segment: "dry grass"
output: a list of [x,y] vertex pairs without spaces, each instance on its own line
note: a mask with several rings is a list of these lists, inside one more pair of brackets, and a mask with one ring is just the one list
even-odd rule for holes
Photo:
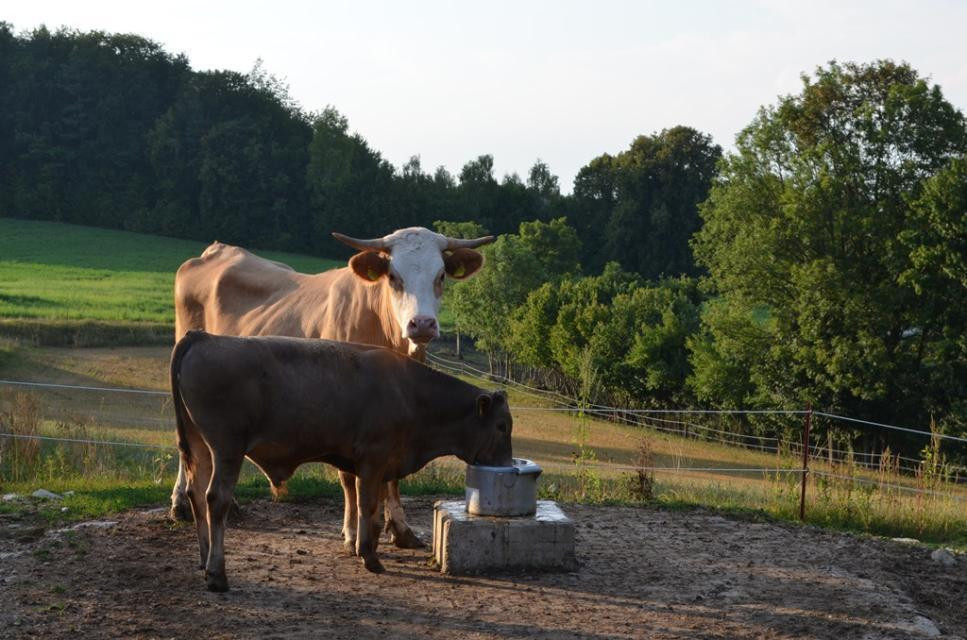
[[[546,469],[540,485],[541,496],[564,501],[609,502],[640,502],[652,499],[666,505],[698,505],[736,511],[753,511],[788,520],[798,518],[799,473],[788,473],[801,465],[797,456],[755,451],[619,423],[580,417],[565,413],[527,410],[547,403],[513,391],[515,456],[535,459]],[[17,428],[40,434],[159,445],[166,449],[139,449],[104,446],[64,445],[17,449],[22,468],[18,476],[5,475],[7,481],[32,475],[38,479],[77,477],[78,481],[109,477],[123,483],[138,483],[148,479],[160,486],[171,481],[176,464],[170,402],[167,397],[59,390],[37,392],[33,400],[15,400],[29,395],[8,392],[0,401],[0,411],[27,416]],[[830,464],[826,459],[811,462],[814,471],[843,476],[847,479],[812,475],[808,481],[807,520],[816,524],[896,536],[906,536],[967,547],[967,487],[944,482],[937,470],[926,467],[919,475],[900,474],[893,463],[867,470],[852,462]],[[166,389],[168,348],[92,349],[23,348],[6,366],[0,366],[0,377],[18,376],[79,385]],[[460,493],[463,487],[463,465],[454,459],[441,459],[403,484],[410,493]],[[306,465],[300,475],[315,490],[333,491],[335,475],[321,465]],[[725,472],[693,471],[688,468],[765,469],[759,472]],[[242,478],[261,487],[257,471],[248,464]],[[672,470],[650,471],[653,466]],[[936,495],[911,490],[937,491]]]
[[31,470],[36,467],[40,458],[40,441],[31,437],[40,434],[41,412],[37,399],[32,394],[4,390],[0,398],[0,432],[11,435],[0,439],[0,479],[5,477],[17,481],[26,480]]

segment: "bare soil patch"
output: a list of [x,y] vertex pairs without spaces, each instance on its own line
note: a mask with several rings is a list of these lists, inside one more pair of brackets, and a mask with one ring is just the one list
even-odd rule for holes
[[[387,573],[374,576],[342,551],[340,532],[341,505],[336,502],[280,503],[263,500],[248,504],[244,519],[228,530],[226,545],[230,593],[207,593],[198,563],[194,527],[169,524],[161,510],[133,511],[116,517],[117,525],[0,536],[0,638],[555,638],[813,638],[862,639],[934,637],[963,638],[967,633],[967,559],[960,555],[949,567],[933,560],[927,548],[779,523],[737,520],[699,511],[672,512],[646,508],[563,505],[578,524],[577,553],[581,567],[576,573],[458,578],[444,576],[428,566],[429,551],[403,551],[380,545]],[[408,512],[419,533],[429,539],[432,499],[405,499]],[[13,523],[3,520],[0,524],[9,534]]]

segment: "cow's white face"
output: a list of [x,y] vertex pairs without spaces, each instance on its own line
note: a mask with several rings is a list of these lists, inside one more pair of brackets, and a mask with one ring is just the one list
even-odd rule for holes
[[358,276],[370,282],[381,281],[387,290],[393,313],[400,329],[401,337],[410,341],[410,352],[414,353],[439,335],[438,313],[446,274],[459,280],[468,277],[477,271],[483,263],[483,256],[478,252],[467,248],[447,249],[450,242],[448,238],[424,228],[409,228],[397,231],[382,239],[386,246],[375,251],[370,250],[354,255],[349,264]]
[[392,245],[389,268],[386,276],[393,308],[402,331],[402,336],[416,343],[425,343],[439,336],[437,316],[443,291],[445,274],[443,255],[438,241],[418,232],[404,234]]

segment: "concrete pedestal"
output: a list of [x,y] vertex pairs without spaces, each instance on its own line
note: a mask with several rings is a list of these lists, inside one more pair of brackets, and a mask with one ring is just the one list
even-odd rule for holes
[[574,571],[577,567],[574,551],[575,525],[553,501],[537,501],[537,513],[533,516],[515,517],[476,516],[467,513],[465,500],[455,501],[438,501],[434,508],[433,541],[434,561],[443,573],[458,575],[486,573],[537,571]]

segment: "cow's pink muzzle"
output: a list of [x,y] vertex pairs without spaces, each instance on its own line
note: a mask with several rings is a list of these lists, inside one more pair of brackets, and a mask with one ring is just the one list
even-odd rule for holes
[[406,337],[415,342],[429,342],[439,336],[439,327],[436,318],[428,316],[414,316],[408,323],[406,329]]

